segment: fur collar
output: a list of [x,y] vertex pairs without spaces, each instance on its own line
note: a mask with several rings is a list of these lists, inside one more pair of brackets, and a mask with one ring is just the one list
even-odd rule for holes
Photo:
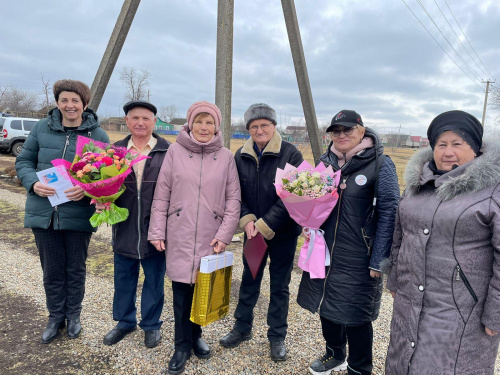
[[[277,129],[276,129],[271,139],[266,146],[263,151],[263,155],[272,153],[273,154],[278,154],[281,149],[282,139]],[[251,156],[258,162],[258,158],[253,148],[254,142],[251,136],[245,143],[241,151],[241,153],[247,154]]]
[[483,145],[481,149],[482,155],[467,163],[441,176],[434,176],[428,167],[428,163],[433,159],[433,152],[431,148],[427,148],[418,152],[411,158],[406,167],[405,175],[406,187],[406,195],[410,196],[418,193],[420,186],[432,179],[436,179],[437,194],[442,201],[447,201],[459,196],[473,193],[496,184],[500,182],[500,142],[483,141]]

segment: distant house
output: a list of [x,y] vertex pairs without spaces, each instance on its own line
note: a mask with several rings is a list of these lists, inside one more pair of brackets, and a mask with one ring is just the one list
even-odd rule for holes
[[422,148],[429,147],[429,140],[426,138],[422,138],[420,144]]
[[419,148],[421,147],[421,143],[422,137],[420,136],[409,136],[404,144],[405,147],[412,148]]
[[170,122],[171,125],[173,125],[173,130],[178,131],[180,131],[182,127],[183,126],[187,123],[187,119],[185,118],[173,118]]
[[305,126],[287,126],[283,133],[284,139],[291,142],[301,142],[307,140],[307,130]]
[[174,130],[173,125],[170,124],[161,120],[158,116],[155,125],[154,130],[157,131],[162,130],[166,130],[171,131],[169,130]]
[[109,131],[113,131],[124,132],[128,131],[125,121],[125,117],[111,117],[106,120],[101,121],[101,127],[106,130]]

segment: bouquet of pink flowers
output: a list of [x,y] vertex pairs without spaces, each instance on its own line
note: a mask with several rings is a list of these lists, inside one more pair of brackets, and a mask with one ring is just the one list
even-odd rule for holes
[[298,262],[300,268],[310,273],[310,278],[325,278],[325,266],[330,266],[330,254],[324,239],[324,232],[319,228],[328,217],[338,201],[337,187],[340,180],[340,171],[334,172],[330,165],[327,169],[322,162],[314,169],[307,161],[303,161],[299,167],[295,167],[287,163],[284,170],[278,168],[274,183],[278,195],[282,200],[290,216],[300,225],[305,227],[304,231],[309,235],[301,249]]
[[106,209],[100,213],[95,213],[90,219],[91,226],[97,227],[105,222],[112,225],[127,219],[129,209],[117,207],[113,202],[125,191],[124,180],[131,171],[131,166],[148,157],[127,149],[96,141],[82,136],[78,136],[75,157],[73,163],[60,159],[53,160],[52,164],[61,171],[63,176],[67,176],[72,183],[79,186],[84,190],[86,195],[92,199],[91,204],[98,202],[105,204]]

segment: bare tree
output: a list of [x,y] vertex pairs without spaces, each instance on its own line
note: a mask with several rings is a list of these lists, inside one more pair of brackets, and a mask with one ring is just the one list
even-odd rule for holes
[[244,133],[247,131],[246,126],[244,119],[240,119],[236,120],[232,120],[231,131],[232,133],[236,132],[240,132]]
[[43,74],[41,72],[41,78],[43,86],[42,93],[43,94],[45,98],[45,102],[43,104],[45,108],[48,108],[49,107],[51,103],[49,99],[49,93],[52,89],[50,87],[50,80],[45,81]]
[[144,70],[138,71],[132,67],[123,67],[120,74],[120,80],[124,83],[126,91],[124,97],[126,101],[135,100],[147,100],[147,88],[149,85],[149,81],[148,81],[150,74],[149,72]]
[[[488,106],[494,110],[495,111],[500,112],[500,88],[499,86],[495,86],[491,89],[490,94]],[[500,115],[496,115],[495,122],[500,125]]]
[[7,87],[5,86],[0,86],[0,109],[3,101],[3,99],[7,91]]
[[178,111],[176,106],[174,105],[167,105],[161,107],[159,113],[159,118],[163,121],[170,123],[171,120],[177,116]]
[[38,94],[34,92],[28,90],[24,90],[17,88],[13,86],[9,86],[0,90],[0,109],[5,110],[9,110],[15,112],[36,112],[39,106]]

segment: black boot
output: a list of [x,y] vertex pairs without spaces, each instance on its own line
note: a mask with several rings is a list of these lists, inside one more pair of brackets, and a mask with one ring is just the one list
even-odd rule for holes
[[75,318],[77,319],[71,319],[67,320],[67,334],[69,338],[73,339],[78,338],[82,329],[81,323],[79,318]]
[[230,348],[234,348],[238,346],[241,342],[249,340],[253,337],[251,331],[243,334],[238,331],[234,329],[231,331],[226,335],[220,339],[220,343],[223,347]]
[[43,344],[47,344],[51,342],[58,336],[59,332],[59,330],[63,329],[65,326],[65,322],[63,321],[54,323],[49,321],[42,335],[41,341]]
[[191,354],[191,351],[182,351],[176,350],[173,355],[169,362],[168,371],[169,374],[179,374],[183,372],[185,367],[186,361],[190,358]]
[[200,337],[193,342],[193,350],[194,354],[199,358],[204,359],[210,358],[211,354],[210,348],[206,342]]

